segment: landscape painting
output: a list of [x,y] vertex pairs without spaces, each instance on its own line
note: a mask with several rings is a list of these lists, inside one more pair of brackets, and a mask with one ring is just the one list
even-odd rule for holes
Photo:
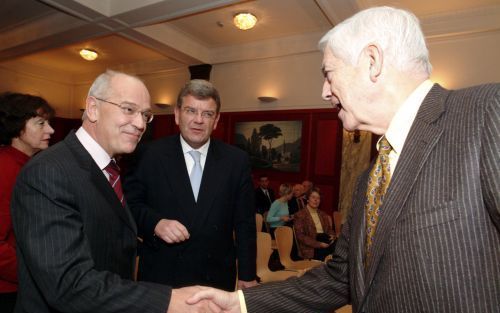
[[235,145],[248,152],[254,169],[273,169],[286,172],[300,172],[301,150],[302,126],[302,121],[297,121],[269,121],[247,122],[239,122],[235,123],[235,136],[234,141]]

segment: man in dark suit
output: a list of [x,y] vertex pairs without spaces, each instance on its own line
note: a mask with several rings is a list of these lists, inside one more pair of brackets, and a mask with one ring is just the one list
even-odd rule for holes
[[259,179],[259,186],[255,190],[255,212],[260,214],[264,214],[264,212],[268,211],[271,205],[275,199],[274,191],[269,188],[269,179],[267,175],[261,175]]
[[212,84],[204,80],[191,80],[180,90],[175,109],[175,119],[181,134],[160,139],[152,143],[141,156],[137,166],[125,180],[125,191],[140,233],[144,241],[138,276],[140,280],[164,283],[179,287],[197,284],[213,286],[227,290],[234,290],[238,273],[238,286],[242,288],[255,285],[256,241],[253,191],[248,155],[241,150],[209,137],[219,121],[220,96]]
[[116,167],[111,167],[116,156],[133,151],[152,117],[149,94],[143,83],[136,77],[113,71],[108,71],[99,76],[92,85],[87,98],[82,127],[76,133],[72,132],[61,142],[34,157],[20,173],[13,193],[12,208],[12,220],[17,241],[19,289],[16,312],[34,312],[38,313],[61,312],[195,312],[205,311],[206,308],[188,308],[184,301],[190,289],[174,290],[167,286],[132,281],[135,266],[136,246],[136,226],[127,206],[123,201],[119,174]]
[[[387,313],[438,312],[499,312],[500,305],[500,84],[492,84],[457,90],[447,90],[429,81],[431,69],[424,38],[416,17],[407,11],[384,7],[366,9],[339,24],[324,36],[320,43],[323,52],[324,98],[340,108],[339,115],[346,130],[366,130],[382,136],[375,168],[361,175],[356,187],[353,205],[336,246],[332,261],[303,275],[283,282],[247,289],[241,292],[248,312],[328,312],[351,302],[353,312]],[[240,312],[238,294],[206,289],[187,301],[194,302],[201,298],[211,299],[231,312]],[[375,189],[379,191],[375,202],[369,202]],[[381,179],[368,179],[382,174]],[[376,182],[382,188],[373,188]]]

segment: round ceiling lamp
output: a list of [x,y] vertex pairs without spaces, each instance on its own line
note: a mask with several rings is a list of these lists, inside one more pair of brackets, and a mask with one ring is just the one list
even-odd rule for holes
[[256,25],[257,21],[257,17],[251,13],[247,13],[243,12],[244,13],[239,13],[234,16],[233,21],[234,25],[238,28],[242,30],[247,30],[252,28]]
[[92,61],[96,59],[98,57],[98,53],[96,51],[89,49],[83,49],[79,52],[82,58],[88,61]]

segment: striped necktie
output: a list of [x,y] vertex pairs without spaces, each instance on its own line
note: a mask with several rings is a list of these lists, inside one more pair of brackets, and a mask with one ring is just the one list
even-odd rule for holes
[[390,172],[389,155],[392,149],[384,135],[379,144],[379,153],[375,163],[370,172],[368,180],[368,186],[366,194],[365,212],[366,222],[365,262],[365,268],[368,268],[371,261],[372,253],[371,248],[373,244],[373,239],[379,219],[380,213],[380,206],[382,205],[383,199],[390,182],[391,176]]
[[123,207],[125,203],[120,177],[120,169],[114,160],[112,159],[109,164],[105,167],[105,171],[107,172],[109,176],[108,180],[115,192]]

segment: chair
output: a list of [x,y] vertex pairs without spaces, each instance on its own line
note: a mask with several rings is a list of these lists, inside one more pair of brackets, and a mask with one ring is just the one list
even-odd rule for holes
[[269,212],[270,211],[265,211],[262,216],[263,216],[263,223],[266,229],[264,230],[269,233],[271,232],[269,223],[267,221],[267,216]]
[[333,220],[334,224],[333,224],[336,236],[337,237],[338,237],[341,231],[342,225],[342,217],[340,212],[338,211],[334,211],[333,214]]
[[257,232],[261,232],[262,231],[263,223],[263,217],[260,213],[256,213],[255,215],[256,221],[256,230]]
[[[266,229],[265,231],[270,234],[271,234],[271,229],[269,223],[267,221],[267,216],[269,212],[270,211],[265,211],[263,214],[263,226],[264,224]],[[271,239],[271,245],[272,249],[276,250],[277,248],[276,241],[273,239]]]
[[280,262],[286,269],[291,270],[307,270],[320,265],[324,263],[317,260],[307,260],[293,261],[290,256],[292,248],[294,237],[292,228],[288,226],[280,226],[275,229],[275,238],[277,246]]
[[276,271],[274,272],[269,269],[269,259],[272,253],[271,242],[271,238],[269,234],[264,232],[257,232],[257,254],[256,267],[257,275],[260,279],[262,283],[285,280],[290,277],[298,276],[302,273],[298,271],[287,271],[289,270]]
[[346,305],[334,311],[334,313],[352,313],[352,306],[350,305]]

